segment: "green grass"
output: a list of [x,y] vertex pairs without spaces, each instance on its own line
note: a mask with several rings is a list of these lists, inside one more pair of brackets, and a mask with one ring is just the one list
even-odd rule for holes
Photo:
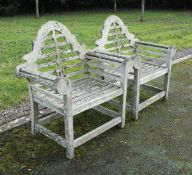
[[[38,28],[44,23],[50,20],[56,20],[62,22],[69,28],[71,32],[75,34],[79,42],[84,43],[90,48],[93,48],[95,42],[98,38],[104,21],[106,17],[112,14],[111,12],[72,12],[68,13],[64,13],[59,15],[47,15],[37,19],[33,16],[27,16],[4,18],[0,18],[0,80],[1,84],[0,89],[0,109],[6,108],[12,105],[17,104],[27,97],[27,88],[26,81],[16,78],[15,73],[15,67],[22,62],[22,56],[26,53],[31,51],[31,42],[35,39]],[[192,47],[192,12],[160,11],[147,11],[145,15],[147,21],[143,22],[139,22],[140,11],[135,11],[125,10],[117,13],[127,25],[130,32],[134,32],[140,40],[150,41],[165,44],[176,45],[179,50]]]

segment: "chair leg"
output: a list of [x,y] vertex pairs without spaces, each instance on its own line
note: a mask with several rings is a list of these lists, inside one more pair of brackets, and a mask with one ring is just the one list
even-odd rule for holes
[[65,137],[67,141],[67,145],[66,149],[67,153],[65,154],[67,154],[67,158],[72,159],[74,158],[74,136],[73,121],[73,116],[67,116],[65,119]]
[[126,113],[126,93],[124,93],[120,98],[120,111],[121,119],[121,123],[120,127],[123,128],[125,127],[125,123]]
[[168,73],[165,75],[164,82],[165,95],[164,100],[167,101],[168,99],[169,90],[170,82],[170,73]]
[[137,120],[138,119],[139,109],[140,93],[140,74],[138,69],[135,69],[134,72],[134,77],[133,92],[133,107],[132,116],[134,120]]
[[35,125],[38,119],[38,103],[37,103],[32,100],[31,101],[31,134],[34,135],[35,133]]

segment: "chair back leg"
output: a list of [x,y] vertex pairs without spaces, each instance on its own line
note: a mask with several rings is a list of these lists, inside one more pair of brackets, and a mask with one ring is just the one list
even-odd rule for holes
[[134,71],[134,76],[133,91],[133,102],[132,117],[135,121],[136,120],[138,119],[139,110],[140,96],[140,74],[139,70],[135,68]]
[[35,133],[35,125],[38,120],[38,103],[37,103],[33,100],[32,91],[30,86],[30,82],[28,83],[29,95],[31,106],[31,134],[34,135]]

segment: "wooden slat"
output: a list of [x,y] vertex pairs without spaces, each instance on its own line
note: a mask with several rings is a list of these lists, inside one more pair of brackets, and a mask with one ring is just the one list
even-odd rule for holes
[[152,65],[156,67],[160,67],[165,68],[165,65],[159,64],[157,64],[153,62],[141,62],[141,64],[144,63],[142,64],[147,64]]
[[132,56],[124,55],[119,53],[115,53],[106,51],[95,50],[94,52],[107,55],[119,58],[124,59],[129,59],[134,58]]
[[54,99],[55,100],[60,102],[63,103],[63,97],[62,96],[58,94],[52,93],[49,91],[43,89],[36,86],[32,86],[34,85],[31,86],[32,90],[35,90],[37,92],[34,94],[38,95],[40,94],[44,94],[44,95]]
[[167,55],[164,53],[160,53],[152,51],[146,50],[137,49],[136,52],[139,53],[147,54],[161,56],[159,57],[164,57]]
[[121,29],[121,27],[119,26],[110,26],[109,30],[110,28],[110,30],[115,29]]
[[93,63],[89,61],[86,63],[90,66],[89,68],[90,70],[92,66],[93,67],[103,69],[109,69],[109,70],[113,69],[117,69],[118,66],[119,68],[119,66],[112,64],[105,64],[99,63],[101,64],[97,63]]
[[119,76],[114,73],[113,75],[113,72],[107,73],[108,72],[103,72],[95,70],[91,70],[91,72],[89,73],[91,73],[102,76],[106,78],[113,79],[118,81],[119,80]]
[[96,98],[97,97],[101,96],[101,94],[110,92],[117,89],[119,87],[116,87],[112,85],[108,84],[109,85],[103,85],[103,86],[96,84],[98,85],[92,86],[94,87],[88,88],[86,86],[86,90],[82,91],[79,92],[81,93],[78,93],[76,97],[73,98],[73,102],[77,102],[80,101],[82,103],[84,100],[85,102],[88,101],[94,97]]
[[[55,37],[56,39],[62,37],[64,38],[65,37],[64,34],[56,34]],[[52,34],[51,36],[47,36],[46,39],[47,40],[53,39],[53,38]]]
[[52,121],[58,118],[61,118],[62,116],[54,112],[53,112],[48,115],[39,119],[38,122],[39,124],[44,125],[51,122]]
[[65,139],[57,134],[50,131],[50,130],[39,124],[36,124],[35,126],[35,130],[36,130],[47,137],[51,139],[60,145],[64,147],[66,147],[67,144],[66,139]]
[[48,54],[43,54],[39,56],[39,59],[43,59],[51,57],[54,57],[61,54],[69,54],[76,53],[76,51],[70,50],[58,50],[57,54],[56,52],[46,53]]
[[119,117],[117,117],[115,118],[101,126],[82,136],[76,139],[75,140],[75,147],[77,147],[94,138],[104,132],[117,125],[120,123],[121,123],[121,118]]
[[123,45],[122,45],[110,48],[107,48],[104,50],[108,51],[112,51],[124,48],[129,47],[133,47],[129,44],[125,44]]
[[[128,38],[122,38],[118,39],[108,40],[106,43],[106,45],[112,44],[117,42],[128,41],[129,41]],[[131,46],[130,43],[129,46]]]
[[122,89],[116,89],[118,90],[114,90],[105,94],[100,95],[95,97],[96,98],[90,98],[89,101],[83,103],[77,106],[73,109],[73,115],[75,115],[82,112],[86,110],[94,107],[99,105],[112,99],[113,98],[120,96],[122,93]]
[[120,53],[125,54],[132,53],[133,54],[135,50],[134,49],[131,49],[127,50],[121,50]]
[[66,70],[79,67],[81,67],[85,64],[82,62],[81,63],[77,63],[65,66],[65,68]]
[[70,73],[67,73],[67,78],[68,78],[78,75],[86,73],[86,70],[83,69],[83,70],[78,71]]
[[41,49],[46,49],[58,47],[64,46],[70,44],[67,42],[57,42],[57,43],[46,45]]
[[100,112],[105,115],[109,116],[113,118],[117,117],[120,115],[118,113],[112,110],[106,108],[100,105],[93,108],[93,109],[99,112]]
[[144,84],[143,83],[142,88],[148,90],[152,90],[156,92],[164,91],[163,90],[163,89],[158,87],[147,84]]
[[89,52],[86,54],[86,58],[91,59],[107,60],[113,62],[121,63],[124,62],[124,59],[120,58],[117,59],[116,57],[107,55],[108,54],[93,52]]
[[165,91],[163,91],[159,93],[147,100],[139,104],[139,111],[141,111],[141,110],[155,102],[165,96]]
[[84,91],[81,91],[80,94],[79,94],[75,97],[74,97],[73,101],[74,103],[79,101],[83,102],[81,101],[85,101],[85,102],[94,97],[96,97],[100,95],[100,93],[106,92],[106,90],[109,91],[113,91],[111,90],[116,89],[118,88],[111,85],[106,85],[102,87],[99,86],[101,85],[95,85],[97,86],[93,86],[93,87],[88,89]]
[[44,106],[62,115],[65,115],[64,108],[61,103],[59,106],[58,104],[54,104],[53,101],[52,102],[50,98],[48,101],[48,98],[44,99],[42,98],[44,97],[38,97],[40,96],[33,95],[34,101],[35,101],[43,106]]
[[124,33],[122,32],[116,32],[112,33],[109,33],[108,36],[110,37],[118,35],[124,35]]
[[161,76],[166,74],[168,71],[167,69],[162,69],[162,70],[155,72],[152,74],[146,75],[141,78],[140,84],[144,84],[148,82]]
[[157,48],[169,49],[169,46],[157,44],[153,43],[140,41],[136,41],[137,44],[143,44],[141,45],[151,46]]

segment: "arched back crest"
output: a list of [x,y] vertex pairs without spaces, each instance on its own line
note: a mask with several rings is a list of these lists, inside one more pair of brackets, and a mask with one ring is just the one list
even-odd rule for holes
[[124,34],[126,38],[130,41],[130,45],[134,47],[135,45],[135,41],[136,43],[137,39],[135,39],[134,35],[130,33],[129,32],[127,27],[119,17],[114,15],[109,16],[106,20],[105,20],[103,28],[101,33],[101,37],[97,42],[96,40],[97,49],[101,50],[105,50],[105,46],[107,43],[110,31],[112,26],[116,25],[121,29],[122,33],[123,34]]
[[[33,51],[29,54],[32,56],[28,57],[27,55],[26,59],[24,56],[24,60],[28,62],[29,63],[35,63],[38,59],[38,57],[42,55],[42,49],[45,45],[45,41],[46,41],[48,37],[48,33],[49,35],[51,31],[52,32],[52,36],[49,38],[55,40],[56,35],[55,31],[56,32],[60,33],[60,37],[61,37],[65,38],[66,42],[68,42],[72,47],[73,51],[75,51],[79,53],[79,57],[82,59],[83,59],[85,52],[85,51],[81,45],[79,44],[74,35],[72,35],[72,34],[65,25],[56,21],[50,21],[42,25],[37,34],[37,36],[34,42],[33,43]],[[55,42],[57,41],[53,41]]]

